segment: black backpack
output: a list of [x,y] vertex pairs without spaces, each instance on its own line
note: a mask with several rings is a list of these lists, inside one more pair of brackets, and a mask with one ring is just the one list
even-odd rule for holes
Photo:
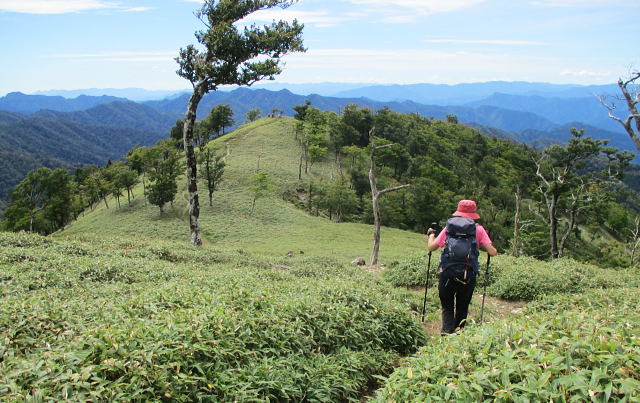
[[445,230],[446,232],[446,239],[444,249],[442,253],[440,265],[442,272],[446,279],[451,279],[465,285],[467,285],[473,282],[479,270],[479,257],[478,244],[476,238],[476,224],[474,220],[464,217],[452,217],[447,222]]

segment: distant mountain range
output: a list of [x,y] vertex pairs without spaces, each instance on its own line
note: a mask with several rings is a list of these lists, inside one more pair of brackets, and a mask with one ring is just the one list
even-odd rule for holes
[[127,99],[133,101],[143,101],[161,99],[168,97],[174,96],[181,93],[188,92],[188,89],[182,90],[148,90],[140,88],[132,88],[116,89],[110,88],[102,89],[93,88],[89,89],[65,90],[55,90],[41,91],[34,93],[34,95],[61,96],[67,98],[73,98],[84,95],[91,96],[110,96]]
[[332,95],[339,97],[364,97],[381,101],[398,101],[409,100],[424,104],[449,105],[461,105],[477,101],[490,97],[495,94],[503,94],[560,98],[590,97],[594,94],[616,94],[618,89],[615,84],[586,86],[563,84],[493,81],[495,82],[459,84],[455,85],[437,84],[380,85],[363,87],[342,91]]
[[[553,110],[553,105],[562,105],[566,111],[566,119],[561,119],[562,114],[549,112],[554,121],[526,110],[527,100],[539,110],[546,111],[542,98],[535,96],[516,96],[521,102],[518,109],[508,109],[504,107],[483,104],[480,100],[477,106],[441,106],[420,104],[412,101],[394,102],[377,101],[365,98],[344,98],[315,95],[304,96],[294,94],[287,90],[274,92],[261,89],[255,90],[241,88],[230,92],[220,91],[206,95],[199,105],[198,117],[202,119],[216,104],[229,104],[235,112],[236,123],[243,123],[245,114],[249,109],[259,108],[265,114],[276,108],[284,110],[285,115],[292,116],[294,106],[302,104],[308,99],[317,108],[338,113],[347,105],[355,104],[377,110],[387,107],[399,113],[415,113],[438,119],[445,119],[447,115],[454,114],[460,122],[476,127],[484,133],[515,141],[531,144],[544,144],[561,143],[570,137],[569,127],[584,128],[587,135],[597,138],[611,140],[611,145],[623,149],[635,150],[633,144],[626,134],[612,122],[607,121],[608,117],[602,106],[591,103],[590,98],[577,98],[579,105],[589,105],[591,113],[584,113],[579,110],[572,111],[569,99],[555,98],[551,99],[549,108]],[[175,98],[158,101],[149,101],[144,104],[167,114],[178,116],[184,112],[189,96],[186,94]],[[567,131],[565,136],[557,135],[560,130]],[[595,126],[594,122],[610,129]],[[587,122],[579,121],[581,115]],[[603,117],[597,116],[599,111]]]
[[[244,122],[247,110],[259,108],[265,115],[274,109],[282,109],[286,115],[293,116],[293,108],[309,99],[314,107],[339,113],[348,103],[377,110],[387,107],[399,113],[416,113],[441,120],[452,113],[461,122],[474,127],[486,134],[542,147],[567,141],[570,127],[584,128],[590,137],[610,140],[613,147],[636,151],[630,139],[608,116],[593,94],[616,93],[616,85],[590,86],[494,82],[451,86],[426,84],[383,86],[363,86],[335,83],[299,84],[295,90],[315,88],[324,92],[336,91],[339,96],[307,95],[295,94],[287,89],[275,90],[240,88],[230,91],[218,91],[205,96],[199,106],[198,119],[203,118],[216,104],[229,104],[234,111],[237,124]],[[70,168],[84,164],[104,164],[109,159],[119,159],[136,144],[150,145],[167,136],[170,128],[184,115],[189,93],[171,93],[164,99],[139,102],[109,95],[94,96],[80,95],[74,98],[16,93],[9,93],[0,100],[0,211],[10,189],[31,169],[41,166]],[[432,101],[441,100],[441,105],[420,103],[419,100]],[[278,86],[274,82],[263,86]]]
[[12,92],[3,97],[0,97],[0,110],[4,111],[30,114],[44,109],[48,109],[63,112],[79,111],[88,109],[98,105],[106,104],[116,101],[127,101],[126,99],[103,95],[98,97],[83,95],[71,99],[60,96],[28,95],[18,92]]

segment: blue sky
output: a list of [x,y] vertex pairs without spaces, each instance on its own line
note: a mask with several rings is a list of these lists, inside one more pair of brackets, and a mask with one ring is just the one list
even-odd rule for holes
[[[304,34],[306,53],[287,56],[285,70],[277,81],[291,83],[329,82],[406,83],[443,83],[450,84],[498,80],[588,84],[610,83],[640,64],[640,26],[637,19],[640,14],[640,0],[303,0],[285,10],[275,9],[255,15],[252,19],[259,23],[278,18],[296,18],[305,24]],[[188,87],[188,83],[176,75],[174,58],[179,48],[195,42],[193,33],[203,27],[192,13],[200,3],[196,0],[0,0],[0,41],[2,56],[0,67],[0,95],[13,91],[31,92],[54,89],[111,88],[181,89]]]

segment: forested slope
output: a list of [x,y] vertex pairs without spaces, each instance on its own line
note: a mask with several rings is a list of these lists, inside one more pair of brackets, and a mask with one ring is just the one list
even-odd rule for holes
[[[7,113],[0,114],[0,148],[3,157],[0,178],[0,202],[7,202],[9,193],[13,187],[21,181],[29,171],[42,166],[53,168],[71,168],[91,164],[104,165],[110,160],[120,159],[136,145],[151,145],[167,135],[170,119],[158,120],[159,113],[136,104],[130,103],[152,115],[130,114],[115,105],[98,107],[92,110],[72,113],[41,112],[33,116],[23,116]],[[126,111],[132,106],[126,104]]]

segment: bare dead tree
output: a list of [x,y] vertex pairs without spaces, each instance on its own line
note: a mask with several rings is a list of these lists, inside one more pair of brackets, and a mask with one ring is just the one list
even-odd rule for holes
[[[640,102],[640,71],[636,71],[631,73],[629,77],[624,80],[620,78],[617,83],[622,93],[622,96],[617,96],[610,102],[607,96],[603,95],[597,96],[603,106],[607,108],[609,117],[619,123],[625,130],[628,134],[638,150],[640,150],[640,114],[638,110],[638,105]],[[615,112],[617,108],[616,101],[625,103],[630,115],[623,119],[617,116]]]
[[596,183],[582,180],[579,186],[571,192],[570,199],[570,204],[568,210],[569,215],[568,224],[560,240],[558,247],[559,257],[563,257],[566,243],[567,240],[574,229],[578,218],[581,212],[589,208],[593,199],[590,193],[585,191],[589,185]]
[[636,267],[638,263],[638,251],[640,248],[640,217],[636,217],[634,223],[634,230],[629,230],[631,237],[629,242],[630,266],[632,267]]
[[521,217],[520,211],[522,198],[521,195],[521,190],[519,185],[517,185],[515,195],[515,208],[516,206],[514,217],[514,234],[512,242],[512,252],[513,256],[518,256],[520,249]]
[[379,208],[379,199],[381,195],[409,187],[409,184],[402,185],[384,189],[379,191],[377,188],[377,182],[375,170],[375,152],[381,149],[393,146],[395,144],[388,144],[380,146],[375,146],[374,139],[374,135],[375,127],[369,131],[369,143],[371,148],[370,157],[370,163],[369,178],[372,195],[372,207],[374,218],[373,249],[372,249],[370,261],[370,265],[374,265],[377,264],[380,242],[380,232],[381,222]]

